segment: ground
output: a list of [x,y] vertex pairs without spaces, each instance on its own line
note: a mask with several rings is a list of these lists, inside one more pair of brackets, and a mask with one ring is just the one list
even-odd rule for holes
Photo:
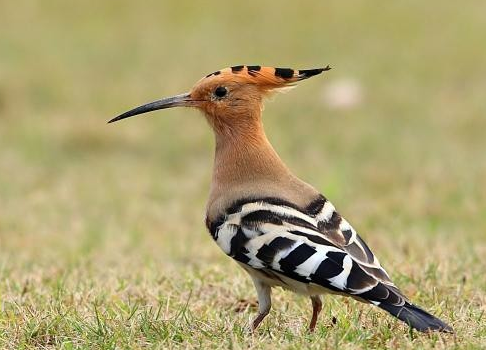
[[[125,349],[158,348],[309,349],[338,348],[478,349],[486,347],[486,190],[484,92],[486,88],[485,3],[479,0],[461,4],[435,0],[372,4],[366,1],[284,4],[278,1],[184,3],[144,2],[55,2],[1,2],[0,65],[0,345],[6,349]],[[213,140],[208,126],[195,110],[164,111],[107,126],[106,121],[119,113],[140,104],[186,91],[198,78],[221,68],[239,63],[311,68],[331,64],[333,70],[267,102],[264,121],[270,140],[295,173],[322,191],[366,240],[399,287],[419,305],[453,325],[456,335],[425,335],[414,332],[376,308],[336,296],[327,296],[315,334],[305,332],[311,313],[309,299],[276,289],[271,313],[253,336],[246,329],[255,313],[256,296],[248,276],[218,249],[204,228],[203,218],[212,165]]]

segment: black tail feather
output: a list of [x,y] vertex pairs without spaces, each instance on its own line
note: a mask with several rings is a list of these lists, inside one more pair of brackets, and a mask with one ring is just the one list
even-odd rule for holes
[[383,303],[382,302],[378,306],[409,325],[410,326],[422,332],[437,331],[449,333],[454,333],[453,329],[448,325],[439,319],[416,306],[407,302],[402,306],[398,306],[391,304]]

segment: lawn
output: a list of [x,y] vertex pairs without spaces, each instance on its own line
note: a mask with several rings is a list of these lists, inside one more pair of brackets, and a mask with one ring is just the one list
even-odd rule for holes
[[[319,349],[401,348],[410,349],[475,349],[486,348],[486,47],[484,43],[486,2],[475,0],[464,3],[433,1],[384,2],[340,1],[285,3],[280,1],[212,2],[76,2],[1,1],[0,58],[0,347],[7,349],[138,349],[146,348]],[[418,334],[378,309],[340,297],[327,296],[315,334],[305,332],[312,311],[309,299],[278,289],[274,292],[272,311],[254,335],[246,330],[256,311],[256,295],[248,275],[220,251],[206,231],[203,221],[213,158],[213,135],[197,111],[175,109],[108,125],[106,121],[121,112],[151,100],[184,92],[199,78],[218,69],[240,63],[311,68],[331,64],[331,72],[301,83],[297,89],[266,102],[264,121],[269,139],[293,171],[323,192],[369,244],[395,282],[413,301],[453,325],[456,335]],[[333,104],[341,86],[357,95],[349,104]]]

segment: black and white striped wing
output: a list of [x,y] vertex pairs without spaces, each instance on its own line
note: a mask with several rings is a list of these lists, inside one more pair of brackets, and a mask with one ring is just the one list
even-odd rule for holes
[[351,256],[353,260],[357,262],[366,272],[385,284],[393,285],[387,273],[382,267],[377,257],[372,252],[368,246],[361,238],[354,229],[336,210],[331,202],[322,197],[314,202],[313,212],[313,216],[317,221],[318,231],[328,238]]
[[322,288],[328,291],[349,295],[360,300],[373,303],[413,327],[421,331],[437,330],[447,332],[453,332],[452,327],[408,301],[390,280],[387,274],[369,248],[347,221],[341,217],[324,197],[320,197],[303,210],[283,201],[273,198],[241,201],[232,206],[221,219],[214,223],[207,223],[212,236],[225,253],[244,265],[250,273],[258,270],[267,281],[301,293],[320,294]]
[[[214,239],[224,252],[236,260],[252,268],[272,273],[277,278],[281,277],[312,286],[319,286],[331,291],[348,294],[378,304],[385,299],[396,305],[403,305],[405,299],[391,282],[388,276],[370,250],[349,224],[340,217],[328,201],[321,197],[304,210],[297,208],[286,202],[276,199],[251,200],[238,203],[228,210],[224,218],[210,228]],[[296,289],[291,285],[286,285],[291,289]]]

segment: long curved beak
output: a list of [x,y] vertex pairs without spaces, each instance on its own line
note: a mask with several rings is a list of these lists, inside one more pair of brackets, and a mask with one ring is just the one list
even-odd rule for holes
[[145,113],[157,110],[175,107],[186,107],[191,106],[191,102],[193,102],[191,99],[190,93],[186,93],[178,95],[172,97],[166,98],[159,100],[137,107],[122,114],[108,121],[108,123],[112,123],[126,118]]

